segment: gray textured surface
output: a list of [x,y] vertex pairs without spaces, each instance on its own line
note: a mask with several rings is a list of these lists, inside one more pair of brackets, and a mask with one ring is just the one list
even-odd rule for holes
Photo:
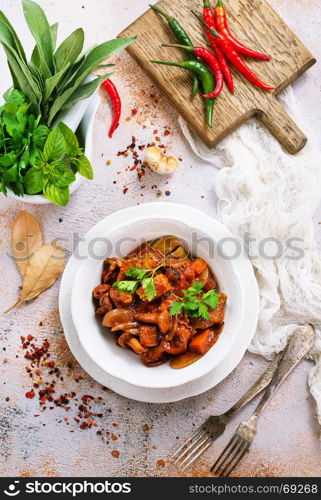
[[[89,476],[120,475],[177,475],[178,471],[169,465],[168,460],[179,440],[189,435],[192,429],[210,414],[225,410],[263,370],[266,361],[248,354],[230,377],[216,388],[201,396],[171,405],[151,405],[133,402],[103,389],[86,375],[73,358],[65,343],[57,309],[59,282],[36,300],[0,319],[0,431],[1,475]],[[43,229],[45,241],[60,237],[67,249],[73,250],[72,233],[77,232],[81,235],[104,216],[119,208],[158,199],[152,185],[157,184],[157,189],[172,192],[168,198],[163,194],[159,199],[189,204],[215,215],[214,169],[194,156],[178,130],[176,114],[169,107],[165,99],[130,58],[125,53],[117,58],[118,65],[116,78],[124,100],[123,124],[111,142],[105,138],[110,117],[109,104],[105,97],[98,113],[95,128],[95,150],[94,154],[95,180],[83,184],[66,209],[50,206],[39,208],[0,198],[1,229],[0,304],[3,311],[16,299],[20,279],[16,266],[7,255],[12,221],[21,208],[26,208],[38,218]],[[307,387],[309,363],[304,362],[281,389],[263,416],[259,426],[259,434],[251,452],[237,471],[235,475],[316,476],[321,474],[319,431]],[[24,394],[33,386],[25,369],[26,361],[19,349],[21,334],[49,340],[51,357],[60,369],[64,380],[58,383],[57,393],[75,391],[79,399],[84,393],[103,398],[94,404],[96,413],[104,413],[97,428],[82,430],[73,418],[77,416],[76,403],[72,402],[70,411],[57,407],[40,412],[38,398],[26,399]],[[116,34],[145,10],[149,1],[133,2],[124,0],[120,6],[118,0],[71,0],[67,2],[40,1],[45,7],[51,21],[61,21],[61,36],[80,25],[84,27],[87,35],[87,45],[110,38]],[[167,182],[149,173],[142,184],[138,182],[136,173],[125,169],[133,162],[116,154],[130,143],[133,134],[142,145],[152,139],[154,129],[161,137],[166,124],[172,127],[172,134],[161,139],[170,152],[183,160],[177,173]],[[319,0],[271,0],[272,4],[317,57],[321,57],[319,38],[321,27],[321,8]],[[317,130],[320,125],[321,110],[320,63],[295,83],[296,95],[312,129]],[[191,475],[208,476],[209,466],[233,430],[240,415],[224,435],[195,466]],[[20,1],[0,0],[0,6],[17,25],[22,22]],[[104,442],[95,432],[101,429],[110,433]],[[316,231],[320,232],[321,213],[315,219]],[[127,122],[133,108],[140,111]],[[242,416],[250,415],[251,407],[243,411]],[[119,459],[112,456],[112,451],[120,451]],[[43,382],[49,379],[44,368]],[[4,60],[1,52],[0,64],[3,69]],[[113,442],[111,433],[119,438]],[[123,194],[124,187],[128,187],[127,193]]]

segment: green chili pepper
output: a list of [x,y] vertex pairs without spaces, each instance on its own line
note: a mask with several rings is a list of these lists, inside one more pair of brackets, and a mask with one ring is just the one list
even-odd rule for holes
[[[193,44],[188,34],[177,20],[173,17],[155,5],[150,5],[151,10],[152,9],[161,15],[166,19],[171,30],[177,40],[180,44],[189,46],[193,47]],[[195,97],[198,91],[199,81],[198,77],[194,74],[193,89],[193,96]],[[190,60],[196,60],[192,53],[189,56]]]
[[[175,66],[192,71],[199,77],[202,83],[203,89],[205,94],[208,94],[212,92],[215,86],[214,79],[210,70],[203,64],[198,61],[194,60],[185,61],[181,62],[168,62],[152,60],[151,63],[161,64],[171,66]],[[209,98],[205,100],[206,112],[206,121],[208,126],[212,127],[213,115],[214,102],[214,98]]]

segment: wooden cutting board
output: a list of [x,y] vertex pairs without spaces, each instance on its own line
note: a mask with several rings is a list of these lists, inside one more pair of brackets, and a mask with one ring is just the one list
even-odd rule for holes
[[[303,148],[307,140],[302,132],[281,106],[275,96],[294,81],[316,62],[314,57],[265,0],[226,0],[225,4],[228,14],[229,24],[232,32],[241,41],[252,48],[269,54],[272,58],[269,62],[259,61],[246,58],[248,65],[264,81],[276,87],[275,92],[265,92],[252,85],[233,69],[236,90],[234,97],[230,94],[226,86],[220,96],[216,99],[213,128],[208,127],[204,121],[204,104],[200,95],[193,99],[191,94],[192,76],[185,70],[178,68],[151,64],[148,60],[180,61],[188,58],[181,49],[160,47],[162,43],[176,43],[165,19],[150,9],[120,34],[121,37],[139,36],[137,42],[130,46],[127,50],[160,87],[168,97],[188,124],[209,147],[214,146],[243,122],[256,115],[288,151],[293,154]],[[190,14],[190,8],[201,14],[202,10],[202,0],[161,0],[158,5],[178,19],[190,35],[195,45],[209,46],[201,24]]]

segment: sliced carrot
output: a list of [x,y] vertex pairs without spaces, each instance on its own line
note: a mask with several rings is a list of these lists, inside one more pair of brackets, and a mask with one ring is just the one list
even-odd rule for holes
[[208,266],[206,262],[202,259],[200,258],[193,261],[192,260],[191,266],[192,266],[194,270],[196,275],[200,275],[201,273],[205,271]]
[[210,329],[206,329],[194,336],[189,345],[189,349],[191,352],[203,355],[213,346],[217,338],[214,332]]

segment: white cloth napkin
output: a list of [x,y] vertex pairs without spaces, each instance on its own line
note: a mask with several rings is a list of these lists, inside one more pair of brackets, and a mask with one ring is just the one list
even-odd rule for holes
[[[321,152],[299,113],[291,87],[280,99],[288,112],[310,139],[302,151],[294,156],[286,153],[266,129],[256,119],[247,122],[215,148],[209,149],[189,130],[185,122],[180,119],[182,130],[195,153],[221,170],[216,177],[216,192],[219,200],[216,215],[234,234],[242,239],[247,235],[255,241],[249,246],[252,263],[258,280],[260,294],[260,312],[257,330],[249,351],[269,357],[283,349],[289,336],[297,326],[303,323],[313,323],[317,332],[317,340],[311,355],[316,363],[309,375],[310,390],[317,404],[318,419],[321,425],[321,260],[314,234],[313,216],[320,202],[321,170]],[[266,238],[276,239],[264,242],[264,253],[275,258],[266,258],[258,245]],[[299,248],[302,255],[298,258],[298,252],[286,248],[290,245]]]

